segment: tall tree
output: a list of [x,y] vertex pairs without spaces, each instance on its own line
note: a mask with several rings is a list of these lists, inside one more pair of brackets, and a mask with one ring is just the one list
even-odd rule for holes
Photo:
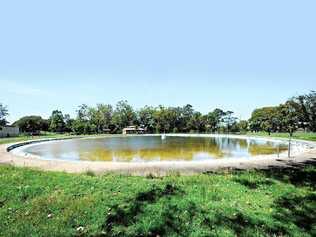
[[225,116],[225,112],[222,110],[218,108],[215,109],[215,110],[207,114],[207,125],[206,125],[208,132],[213,132],[218,131],[219,128],[221,123],[223,122],[223,117]]
[[110,128],[113,114],[113,109],[111,105],[107,104],[98,104],[97,107],[97,115],[99,123],[99,127],[98,128],[99,132],[101,132],[105,129],[109,129]]
[[8,110],[6,106],[4,106],[1,102],[0,105],[0,126],[5,126],[7,123],[6,117],[9,115],[8,112]]
[[233,116],[234,112],[232,111],[226,111],[223,116],[222,120],[225,125],[227,129],[228,134],[231,130],[232,126],[236,124],[237,122],[237,118]]
[[73,127],[74,119],[71,118],[69,114],[65,114],[64,116],[65,128],[65,132],[73,132]]
[[250,119],[249,120],[249,125],[251,130],[256,132],[261,131],[265,131],[269,133],[282,130],[281,115],[279,112],[280,110],[280,106],[275,106],[273,107],[266,107],[255,109],[252,114]]
[[65,131],[65,124],[64,117],[62,112],[58,110],[54,110],[52,113],[52,114],[49,119],[50,123],[49,129],[53,132],[57,132],[60,133]]
[[131,105],[130,106],[126,100],[124,101],[119,101],[116,106],[115,110],[113,114],[112,120],[113,124],[115,124],[119,130],[121,130],[125,127],[132,125],[134,125],[137,121],[136,113],[134,111]]
[[316,132],[316,93],[315,91],[311,91],[310,93],[303,95],[298,96],[293,98],[288,101],[295,110],[297,114],[298,118],[298,126],[304,129],[308,128],[311,131]]
[[200,112],[194,112],[191,118],[188,123],[189,126],[187,127],[190,127],[190,131],[199,132],[204,132],[206,129],[207,117],[202,115]]
[[155,109],[155,108],[148,106],[144,106],[146,107],[141,108],[137,113],[138,120],[140,125],[146,128],[149,133],[153,133],[155,132],[156,124],[155,117],[154,115],[156,110]]

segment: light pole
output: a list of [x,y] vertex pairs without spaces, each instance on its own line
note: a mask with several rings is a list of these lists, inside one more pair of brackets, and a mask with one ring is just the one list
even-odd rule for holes
[[292,157],[291,156],[291,137],[292,137],[290,134],[289,138],[288,151],[288,158]]

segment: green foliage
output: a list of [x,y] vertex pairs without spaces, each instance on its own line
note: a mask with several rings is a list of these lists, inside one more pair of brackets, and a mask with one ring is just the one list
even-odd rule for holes
[[315,206],[316,206],[315,185],[316,169],[312,166],[302,169],[293,168],[281,169],[277,168],[264,171],[241,171],[221,172],[190,176],[171,176],[155,178],[154,176],[140,177],[113,175],[96,176],[90,172],[80,175],[75,175],[52,172],[43,172],[22,168],[17,168],[6,166],[0,166],[0,236],[226,236],[315,236],[316,232],[315,220],[316,216]]
[[8,115],[8,110],[6,106],[4,106],[1,102],[0,105],[0,126],[5,126],[7,123],[6,118],[9,114]]
[[15,126],[17,126],[19,127],[21,132],[30,133],[37,133],[40,131],[48,131],[48,121],[44,119],[40,116],[36,116],[35,115],[31,116],[26,116],[21,118],[12,124]]
[[127,101],[119,101],[116,106],[116,108],[113,114],[112,122],[116,125],[117,129],[120,131],[124,128],[128,126],[133,125],[136,123],[137,119],[136,114],[133,109],[131,105],[129,105]]
[[[77,115],[75,119],[71,119],[69,115],[63,116],[62,112],[57,110],[53,112],[49,120],[50,131],[57,132],[73,132],[79,134],[121,133],[123,128],[130,126],[139,126],[146,129],[148,133],[173,133],[177,132],[182,133],[212,133],[216,132],[227,133],[245,132],[249,130],[256,132],[264,131],[268,133],[283,132],[287,132],[291,134],[299,129],[306,131],[316,131],[316,92],[313,91],[308,94],[295,97],[277,106],[258,108],[253,111],[251,118],[247,121],[239,121],[234,115],[233,111],[224,111],[218,108],[206,114],[195,111],[192,105],[188,104],[182,107],[166,107],[161,105],[157,107],[146,106],[135,111],[132,106],[126,101],[119,101],[114,109],[111,105],[105,104],[98,104],[95,108],[84,104],[80,105],[77,111]],[[0,111],[4,111],[0,115],[0,126],[2,118],[7,115],[7,109],[0,104]]]
[[254,110],[251,117],[249,121],[250,127],[251,130],[256,132],[261,131],[265,131],[269,133],[274,132],[287,132],[291,134],[298,129],[308,130],[316,132],[316,92],[313,91],[308,94],[295,97],[278,106],[272,107],[265,107]]
[[58,110],[54,110],[52,113],[52,114],[49,119],[50,123],[49,126],[49,130],[53,132],[61,133],[65,131],[66,129],[66,125],[64,119],[63,113],[62,112]]

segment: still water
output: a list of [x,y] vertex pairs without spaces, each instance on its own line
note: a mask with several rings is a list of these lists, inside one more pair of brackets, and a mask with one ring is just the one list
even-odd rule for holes
[[251,139],[239,139],[223,137],[167,137],[163,140],[160,136],[135,136],[133,137],[115,137],[87,139],[77,139],[60,141],[38,144],[24,148],[24,152],[40,156],[45,159],[79,160],[98,161],[131,162],[158,161],[201,161],[213,159],[232,158],[250,158],[259,155],[277,154],[279,149],[280,152],[287,150],[286,145],[268,141]]

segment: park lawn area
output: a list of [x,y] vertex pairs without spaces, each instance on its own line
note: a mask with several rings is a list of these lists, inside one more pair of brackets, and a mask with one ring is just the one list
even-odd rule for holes
[[[25,168],[19,168],[1,165],[0,170],[0,236],[316,236],[316,167],[311,165],[301,169],[288,168],[284,169],[272,169],[264,171],[227,171],[189,176],[171,175],[161,178],[151,177],[140,177],[111,174],[97,176],[90,172],[86,174],[69,174],[58,172],[46,172]],[[31,137],[18,137],[16,138],[0,139],[1,144],[27,140]],[[306,135],[298,134],[295,138],[313,140],[314,134]],[[39,138],[60,137],[65,135],[48,134]],[[288,134],[278,134],[278,136],[284,137]],[[263,133],[255,135],[268,135]]]
[[302,169],[272,169],[268,171],[226,171],[190,176],[180,176],[175,174],[161,178],[128,176],[111,174],[96,176],[90,172],[86,174],[69,174],[58,172],[45,172],[24,168],[17,168],[9,166],[0,166],[0,236],[301,236],[316,236],[316,169],[313,165]]
[[[310,141],[316,141],[316,133],[309,132],[311,133],[305,132],[295,132],[292,137],[294,139],[298,139]],[[289,133],[271,133],[271,135],[269,136],[270,135],[266,132],[262,132],[252,133],[248,132],[247,135],[256,136],[272,137],[279,138],[289,138]]]
[[0,138],[0,145],[5,144],[13,143],[17,142],[21,142],[31,140],[45,139],[52,138],[72,138],[70,137],[77,138],[75,137],[80,137],[82,136],[73,135],[66,133],[62,134],[54,133],[45,133],[39,136],[29,136],[23,135],[16,137]]
[[43,135],[37,136],[29,136],[23,135],[15,137],[4,138],[0,138],[0,145],[3,144],[5,144],[19,142],[30,140],[42,139],[49,138],[56,138],[69,137],[69,135],[67,134],[62,134],[48,133]]

